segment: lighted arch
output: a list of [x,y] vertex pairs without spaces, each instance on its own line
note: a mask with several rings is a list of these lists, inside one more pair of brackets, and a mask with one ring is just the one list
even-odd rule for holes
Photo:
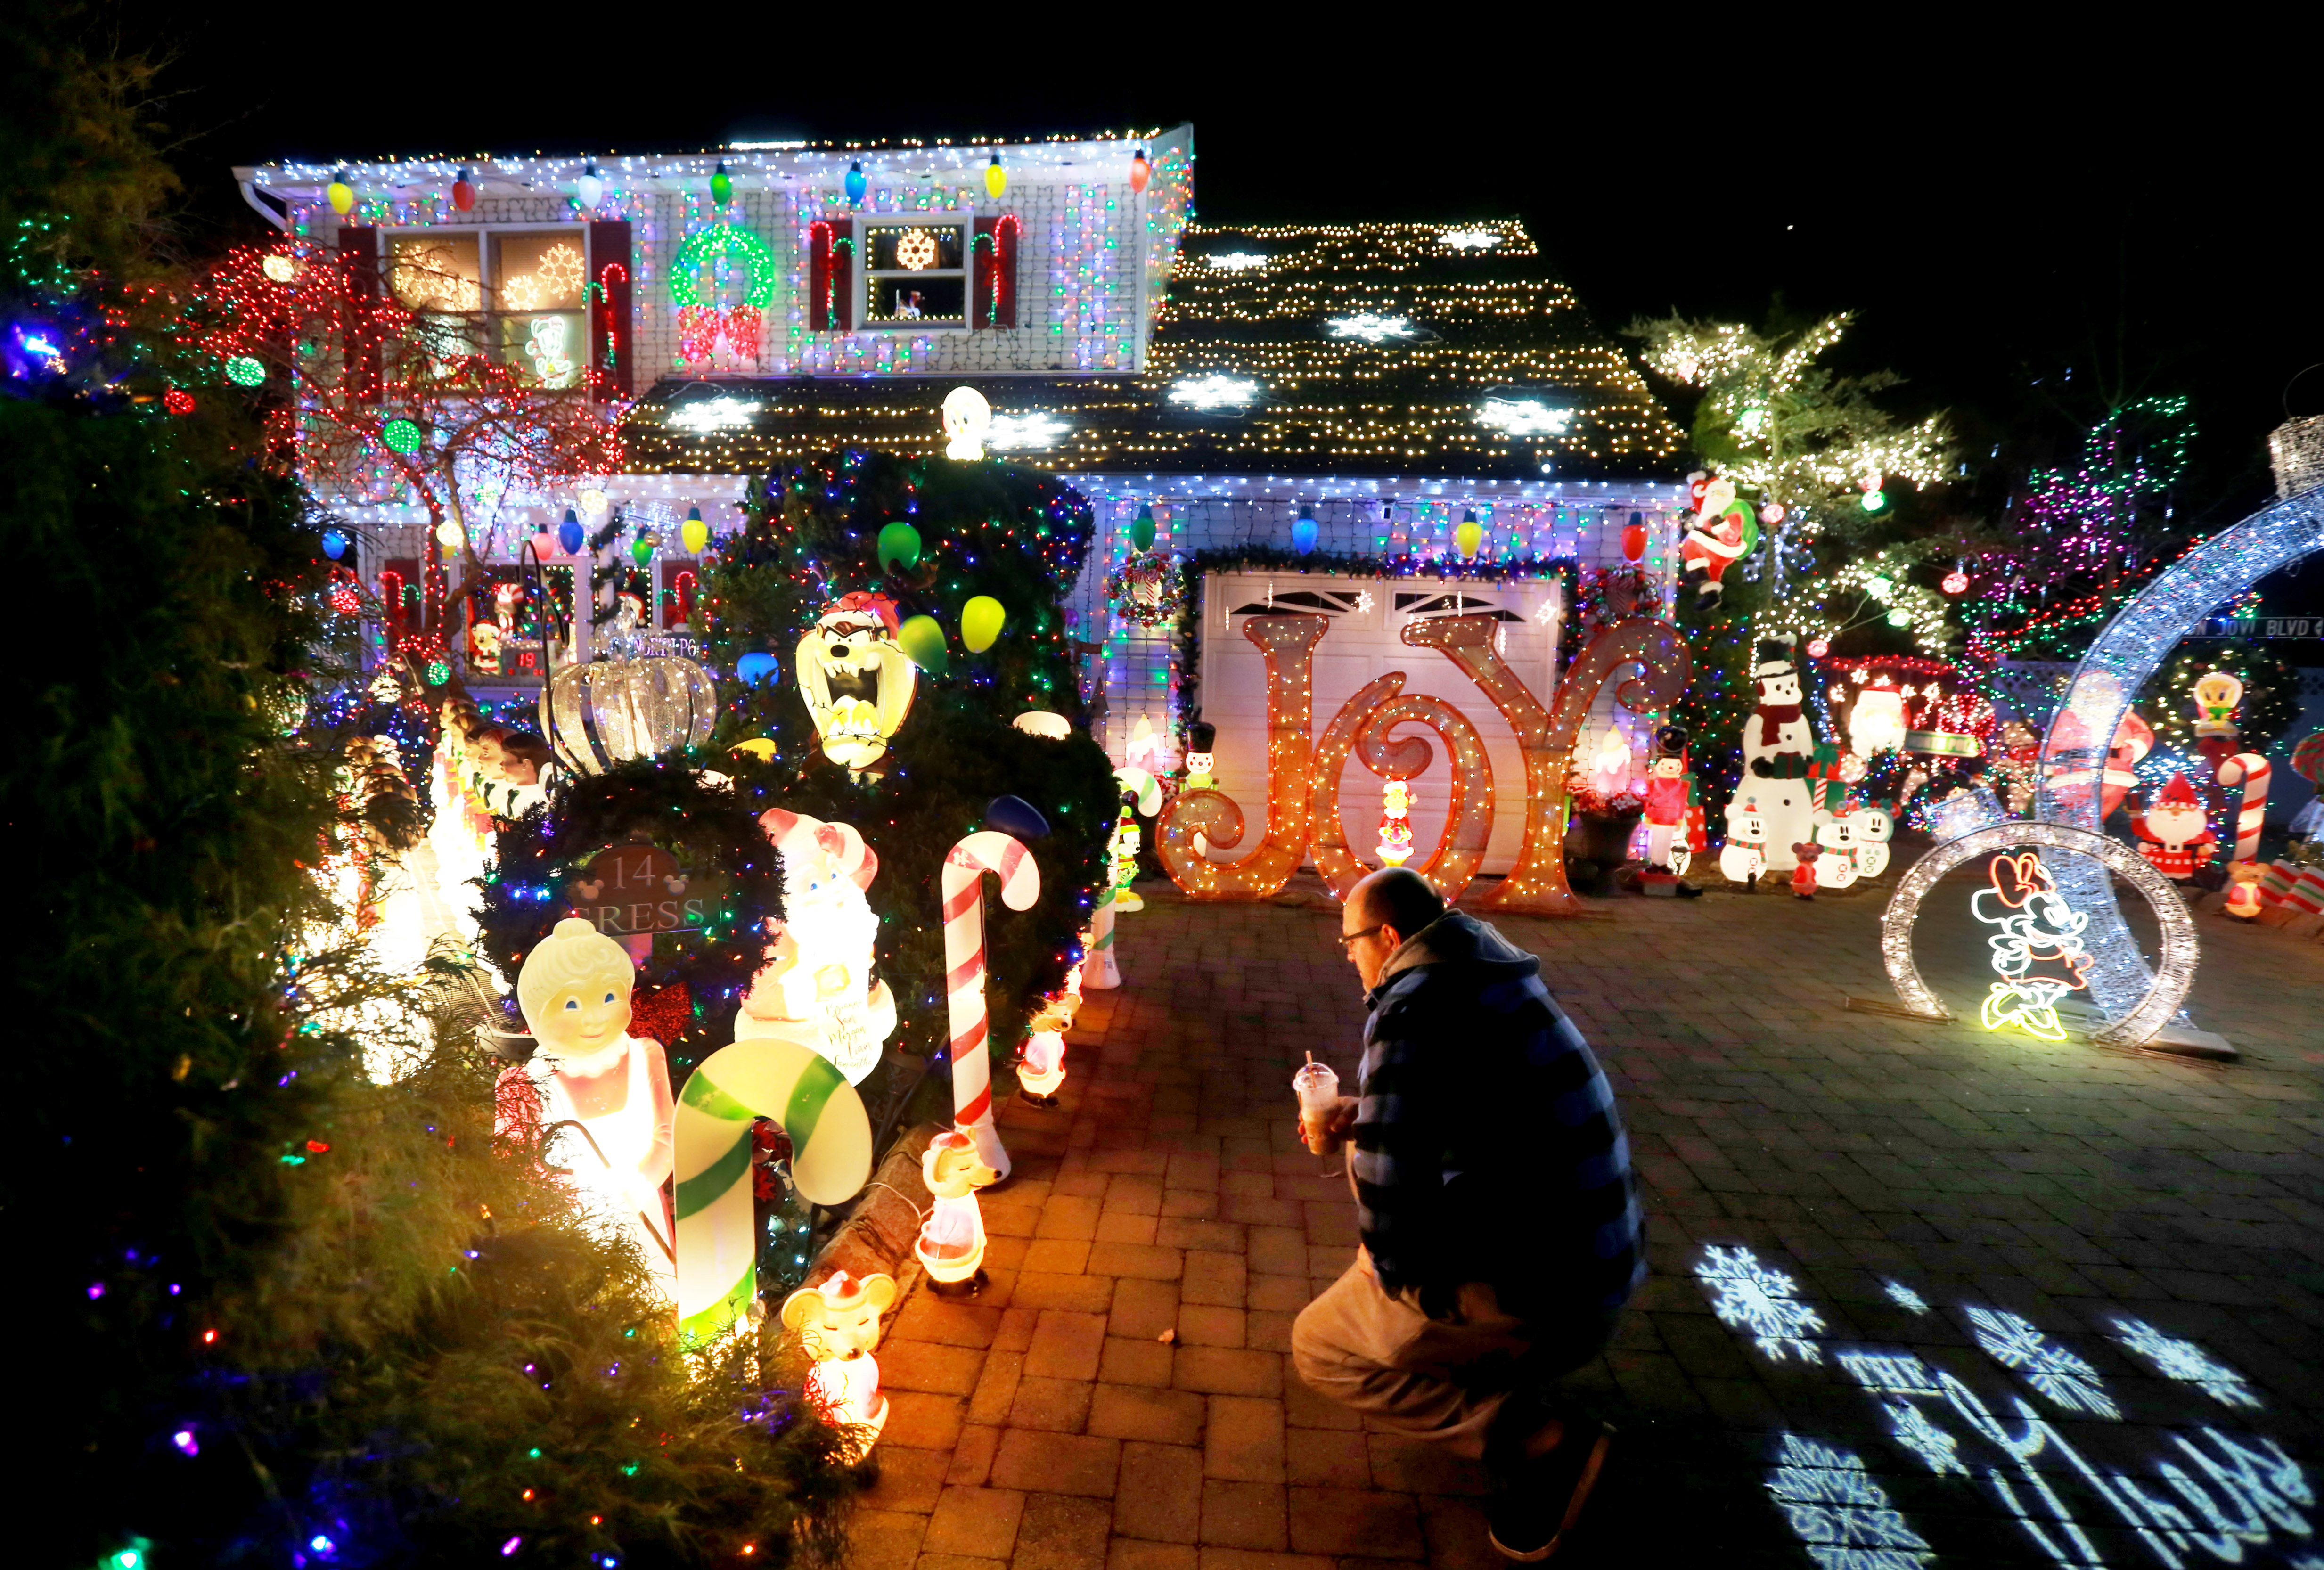
[[[2101,632],[2078,666],[2043,743],[2035,816],[2050,824],[2075,827],[2102,838],[2096,777],[2123,715],[2174,647],[2225,602],[2276,569],[2324,547],[2324,487],[2268,506],[2193,549],[2123,607]],[[2074,854],[2052,870],[2058,890],[2090,920],[2084,935],[2093,959],[2088,976],[2091,999],[2110,1020],[2109,1039],[2155,992],[2154,981],[2116,905],[2109,879],[2094,861]]]
[[[1938,1020],[1955,1018],[1922,979],[1912,956],[1912,933],[1923,897],[1947,873],[1974,858],[2026,845],[2073,854],[2070,865],[2089,866],[2088,856],[2127,879],[2146,899],[2157,916],[2162,939],[2162,975],[2151,980],[2133,1006],[2091,1037],[2093,1043],[2135,1047],[2153,1038],[2179,1009],[2191,983],[2199,951],[2191,918],[2172,886],[2134,849],[2100,833],[2062,824],[2015,820],[1978,829],[1934,846],[1900,880],[1882,920],[1883,963],[1903,1004],[1913,1012]],[[2062,888],[2064,880],[2053,866],[2052,875]]]

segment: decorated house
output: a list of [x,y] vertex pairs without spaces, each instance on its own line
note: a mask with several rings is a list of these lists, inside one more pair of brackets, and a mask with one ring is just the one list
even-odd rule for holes
[[[685,635],[707,543],[733,531],[752,478],[812,454],[853,448],[913,455],[947,451],[945,398],[968,386],[991,410],[966,436],[988,454],[1058,473],[1095,504],[1098,533],[1069,603],[1095,733],[1115,761],[1165,771],[1182,764],[1190,725],[1210,725],[1217,786],[1240,803],[1266,799],[1266,665],[1241,624],[1266,612],[1318,614],[1329,628],[1313,651],[1312,726],[1320,733],[1348,697],[1394,670],[1474,721],[1497,787],[1486,873],[1510,865],[1525,813],[1525,771],[1510,725],[1448,659],[1404,641],[1407,626],[1455,615],[1492,615],[1501,659],[1545,705],[1554,700],[1559,641],[1571,623],[1669,606],[1675,587],[1682,434],[1516,221],[1208,227],[1194,223],[1192,128],[1001,144],[736,145],[693,155],[283,165],[236,171],[248,200],[287,232],[355,261],[407,308],[482,321],[491,351],[619,417],[622,473],[538,490],[478,478],[466,531],[494,575],[466,607],[431,601],[431,516],[383,466],[345,485],[347,516],[362,526],[355,570],[410,620],[444,622],[474,690],[530,689],[545,640],[557,660]],[[1600,765],[1626,753],[1642,789],[1653,725],[1613,705],[1609,681],[1574,753]],[[569,608],[585,564],[596,598],[561,648],[512,586],[525,555],[541,559],[547,588]],[[1443,830],[1451,769],[1442,755],[1408,783],[1414,841],[1431,845]],[[1370,854],[1379,791],[1349,783],[1351,840]]]

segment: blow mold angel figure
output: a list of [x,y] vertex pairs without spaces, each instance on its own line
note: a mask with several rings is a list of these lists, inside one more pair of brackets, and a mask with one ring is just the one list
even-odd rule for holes
[[[530,1117],[554,1136],[546,1159],[569,1173],[587,1214],[600,1226],[633,1236],[652,1276],[671,1302],[677,1299],[671,1213],[662,1187],[673,1172],[673,1103],[664,1048],[658,1041],[630,1037],[634,966],[623,947],[582,918],[567,918],[532,950],[520,972],[516,992],[527,1027],[539,1042],[530,1063],[503,1076],[504,1116],[519,1128]],[[530,1106],[508,1107],[529,1091],[537,1098]]]

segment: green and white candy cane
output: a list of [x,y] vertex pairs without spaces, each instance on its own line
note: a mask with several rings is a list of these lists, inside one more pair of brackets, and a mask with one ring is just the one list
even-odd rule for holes
[[747,1313],[756,1296],[756,1234],[752,1197],[751,1124],[758,1116],[772,1119],[783,1128],[792,1142],[791,1175],[800,1195],[813,1205],[834,1205],[858,1194],[872,1173],[872,1130],[858,1093],[826,1058],[792,1041],[759,1038],[735,1043],[715,1053],[696,1069],[678,1095],[674,1113],[676,1240],[679,1328],[682,1344],[696,1347],[715,1342]]

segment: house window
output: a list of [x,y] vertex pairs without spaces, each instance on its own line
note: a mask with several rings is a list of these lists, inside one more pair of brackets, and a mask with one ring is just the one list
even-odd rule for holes
[[543,230],[473,231],[420,230],[393,233],[387,237],[389,286],[399,302],[421,314],[424,326],[444,356],[479,351],[526,370],[543,387],[580,386],[589,349],[585,300],[586,241],[578,227]]
[[871,224],[863,226],[864,327],[966,327],[969,277],[965,226],[955,224]]

